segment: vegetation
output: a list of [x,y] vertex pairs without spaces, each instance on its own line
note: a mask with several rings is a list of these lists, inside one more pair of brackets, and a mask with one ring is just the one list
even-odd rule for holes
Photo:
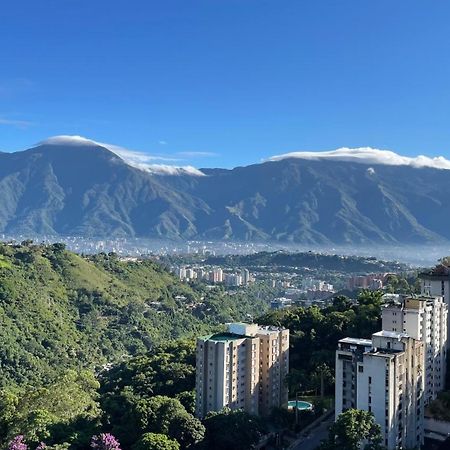
[[396,272],[407,269],[406,265],[395,262],[389,262],[381,261],[371,257],[365,257],[334,255],[330,255],[310,252],[298,253],[293,253],[278,251],[276,252],[263,252],[247,255],[212,256],[206,259],[206,263],[230,267],[255,267],[259,268],[264,267],[283,267],[300,268],[304,267],[332,271],[336,271],[354,274],[359,273],[382,272]]
[[33,245],[30,241],[20,245],[0,244],[0,383],[0,387],[29,384],[38,385],[55,379],[69,369],[87,368],[97,371],[129,356],[147,352],[165,340],[202,334],[227,321],[246,319],[247,314],[254,315],[267,309],[267,302],[255,293],[235,298],[221,291],[217,292],[197,291],[181,283],[157,264],[148,260],[133,262],[123,262],[114,254],[102,254],[85,258],[65,250],[64,245]]
[[386,293],[392,293],[412,295],[419,294],[421,290],[420,285],[420,280],[417,276],[417,273],[413,272],[408,274],[390,274],[387,278],[385,289]]
[[290,372],[288,382],[292,393],[300,391],[311,391],[322,392],[333,387],[333,382],[335,351],[338,340],[347,337],[354,337],[369,338],[374,332],[379,331],[381,324],[380,310],[382,293],[377,291],[365,291],[360,292],[357,303],[352,302],[347,297],[340,296],[333,299],[332,305],[323,309],[314,306],[306,308],[302,307],[272,311],[256,320],[261,324],[282,326],[290,329]]
[[170,438],[163,434],[153,433],[145,433],[139,440],[132,450],[179,450],[180,448],[178,442]]
[[366,411],[350,409],[339,415],[335,423],[330,427],[328,439],[321,444],[320,450],[359,450],[362,448],[365,450],[381,450],[384,448],[381,444],[382,440],[381,429],[379,425],[375,423],[374,415]]
[[437,398],[428,405],[427,410],[427,414],[438,420],[450,421],[450,391],[448,390],[439,393]]
[[[243,412],[224,411],[210,414],[201,422],[193,416],[195,403],[195,345],[193,336],[213,331],[220,323],[248,318],[266,312],[271,290],[266,286],[255,287],[229,294],[220,288],[209,291],[203,286],[182,284],[153,261],[123,262],[114,254],[82,257],[67,251],[62,244],[36,245],[27,241],[21,245],[0,244],[0,338],[3,344],[0,348],[0,449],[12,443],[14,450],[43,449],[42,442],[54,450],[94,448],[108,450],[133,449],[201,450],[205,449],[250,448],[269,430],[266,422]],[[338,296],[330,306],[322,310],[316,307],[296,308],[265,313],[257,321],[262,324],[286,326],[291,330],[291,373],[288,381],[292,391],[314,391],[322,397],[315,404],[317,412],[325,405],[323,398],[333,385],[334,351],[338,339],[347,336],[368,337],[379,328],[381,294],[363,290],[357,302]],[[272,430],[293,426],[293,412],[275,410],[270,419]],[[300,418],[303,424],[314,417],[310,417]]]
[[260,438],[267,432],[267,426],[261,418],[252,416],[245,412],[241,411],[231,411],[229,410],[218,413],[210,413],[205,420],[206,433],[204,445],[206,449],[225,450],[233,449],[236,450],[247,450],[259,442]]

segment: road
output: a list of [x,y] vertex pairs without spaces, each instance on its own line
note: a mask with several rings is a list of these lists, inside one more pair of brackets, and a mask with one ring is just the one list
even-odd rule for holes
[[295,444],[292,448],[292,450],[314,450],[320,445],[321,441],[328,437],[328,430],[334,420],[334,414],[333,414],[318,426],[312,429],[307,436],[300,438]]

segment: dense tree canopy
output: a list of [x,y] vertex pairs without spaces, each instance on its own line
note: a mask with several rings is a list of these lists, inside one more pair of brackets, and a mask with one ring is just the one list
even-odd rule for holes
[[292,392],[311,390],[320,392],[322,381],[329,390],[333,385],[333,379],[335,352],[338,340],[347,337],[357,337],[370,338],[371,334],[379,330],[381,325],[380,309],[382,292],[362,291],[358,298],[358,302],[353,302],[345,297],[336,297],[330,306],[322,309],[316,306],[305,308],[303,307],[272,311],[257,319],[259,324],[283,326],[290,329],[290,371],[288,381]]
[[163,434],[153,433],[145,433],[133,447],[133,450],[179,450],[180,447],[177,441],[170,438]]
[[204,422],[206,429],[205,441],[204,444],[207,449],[224,450],[234,449],[235,450],[247,450],[260,441],[260,439],[267,431],[264,421],[258,417],[252,416],[242,411],[234,411],[226,410],[218,413],[214,412],[210,413],[206,418]]
[[366,411],[350,409],[339,415],[335,423],[330,427],[328,439],[322,443],[320,450],[360,450],[363,443],[365,450],[381,450],[384,448],[381,444],[382,439],[380,426],[376,424],[373,414]]
[[67,369],[86,368],[97,372],[102,368],[107,368],[133,355],[145,354],[156,346],[168,340],[205,334],[225,322],[244,319],[268,308],[268,300],[260,297],[257,290],[250,290],[244,295],[234,297],[222,290],[196,290],[178,280],[159,265],[150,260],[123,261],[115,254],[100,254],[88,257],[82,257],[66,250],[62,244],[36,245],[28,241],[21,245],[0,243],[0,358],[0,388],[27,384],[40,385],[58,377]]

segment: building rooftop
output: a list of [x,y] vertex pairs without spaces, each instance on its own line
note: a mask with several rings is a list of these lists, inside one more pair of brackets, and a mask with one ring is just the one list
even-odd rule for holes
[[430,270],[419,274],[419,278],[424,279],[449,279],[450,275],[450,268],[444,264],[440,264]]
[[277,332],[285,330],[286,329],[282,327],[272,326],[259,326],[258,329],[258,334],[269,334],[273,332]]
[[254,338],[254,336],[241,335],[227,332],[221,332],[223,333],[218,333],[211,335],[203,336],[198,339],[200,339],[210,341],[219,342],[223,342],[236,340],[248,338]]
[[370,351],[365,353],[365,355],[369,355],[374,356],[386,358],[387,357],[391,358],[395,355],[403,352],[403,350],[393,349],[385,349],[375,348]]
[[409,337],[408,333],[392,331],[383,330],[373,334],[373,336],[380,337],[384,337],[397,339],[399,340],[404,337]]
[[347,337],[338,341],[340,342],[338,343],[343,343],[353,345],[367,346],[371,346],[372,345],[372,341],[369,339],[357,338],[353,338]]

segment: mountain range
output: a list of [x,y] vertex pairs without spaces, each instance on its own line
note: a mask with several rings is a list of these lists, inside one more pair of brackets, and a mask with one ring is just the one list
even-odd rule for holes
[[136,237],[182,239],[277,241],[324,245],[339,244],[421,243],[446,241],[450,239],[450,228],[447,221],[450,216],[450,172],[444,159],[413,159],[373,149],[343,149],[326,154],[294,153],[249,166],[230,169],[199,169],[149,165],[127,160],[127,154],[109,146],[81,138],[61,137],[47,140],[28,150],[11,153],[0,153],[0,232],[10,235],[79,235],[89,237]]

